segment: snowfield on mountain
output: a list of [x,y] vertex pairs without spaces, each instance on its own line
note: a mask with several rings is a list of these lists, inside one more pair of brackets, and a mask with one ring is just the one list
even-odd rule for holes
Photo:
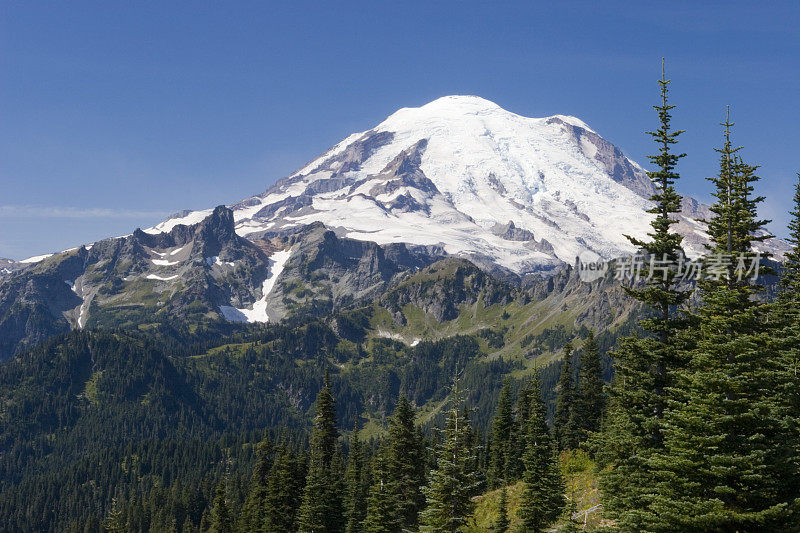
[[[529,118],[514,114],[478,96],[445,96],[419,108],[402,108],[371,130],[350,135],[321,156],[261,194],[232,205],[237,233],[250,239],[285,233],[313,222],[321,222],[342,236],[384,244],[396,242],[433,247],[483,263],[490,262],[519,274],[546,271],[564,263],[573,263],[576,256],[588,249],[607,259],[635,251],[623,234],[644,238],[652,215],[647,213],[653,188],[643,169],[576,117],[558,115],[545,118]],[[686,237],[685,247],[690,257],[702,254],[706,235],[697,219],[706,216],[705,206],[687,198],[678,228]],[[170,231],[175,225],[196,223],[212,211],[184,212],[146,231],[153,233]]]

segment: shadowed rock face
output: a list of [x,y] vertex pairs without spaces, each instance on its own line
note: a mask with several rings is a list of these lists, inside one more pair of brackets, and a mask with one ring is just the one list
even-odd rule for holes
[[336,309],[367,304],[385,292],[404,272],[424,267],[441,257],[427,250],[410,251],[403,243],[380,246],[372,242],[337,237],[335,232],[316,222],[295,234],[277,239],[285,247],[291,247],[293,251],[275,288],[267,299],[277,318],[307,314],[321,315],[329,313]]
[[439,261],[402,281],[383,296],[380,300],[381,305],[388,309],[398,325],[403,325],[407,322],[402,310],[408,303],[422,310],[440,322],[451,320],[458,316],[460,304],[475,304],[480,297],[484,307],[499,303],[505,305],[517,297],[519,292],[515,287],[486,273],[467,260],[451,258]]
[[631,162],[620,149],[594,132],[567,122],[557,117],[548,118],[548,123],[556,123],[562,125],[581,147],[584,154],[604,169],[613,180],[632,190],[644,198],[649,198],[655,190],[651,181],[643,169]]
[[[161,320],[200,318],[217,313],[219,305],[254,300],[261,280],[266,277],[268,256],[259,247],[235,234],[232,211],[218,206],[208,218],[193,226],[177,225],[170,233],[150,234],[138,230],[126,237],[102,240],[91,246],[61,253],[12,272],[0,284],[0,358],[6,358],[23,348],[71,328],[134,325]],[[222,269],[208,259],[213,257],[222,264],[236,267]]]
[[137,230],[127,237],[103,240],[93,245],[62,253],[10,273],[0,284],[0,359],[6,359],[26,347],[73,328],[104,326],[130,327],[154,322],[179,320],[190,323],[221,319],[219,307],[249,308],[262,297],[263,283],[270,273],[271,255],[280,250],[293,249],[290,258],[267,298],[271,320],[301,314],[325,314],[338,307],[362,304],[380,296],[400,273],[425,266],[438,257],[429,250],[413,252],[401,244],[382,246],[369,242],[340,238],[320,224],[314,224],[292,234],[252,242],[235,234],[232,210],[218,206],[208,218],[192,226],[178,225],[168,233],[152,234]]

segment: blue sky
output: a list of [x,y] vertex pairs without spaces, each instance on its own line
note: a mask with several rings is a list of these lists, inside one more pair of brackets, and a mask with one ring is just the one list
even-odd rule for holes
[[769,197],[762,214],[775,220],[771,230],[784,235],[792,188],[800,165],[800,35],[800,2],[705,2],[258,2],[250,3],[104,2],[3,2],[0,6],[0,256],[15,258],[59,250],[147,226],[180,209],[227,204],[260,192],[350,133],[372,127],[399,107],[421,105],[444,94],[477,94],[521,115],[544,116],[560,113],[576,115],[643,165],[653,147],[643,131],[654,127],[660,57],[666,56],[675,109],[674,126],[687,130],[678,146],[689,155],[681,162],[681,192],[708,200],[709,184],[702,178],[714,173],[725,104],[732,106],[736,140],[748,161],[763,164],[761,192]]

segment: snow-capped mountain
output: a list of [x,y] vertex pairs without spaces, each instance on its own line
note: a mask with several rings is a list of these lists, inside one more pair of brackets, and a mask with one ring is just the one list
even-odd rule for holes
[[[587,249],[609,259],[634,251],[624,234],[645,238],[652,215],[647,213],[653,188],[644,170],[577,118],[559,115],[545,118],[524,118],[476,96],[447,96],[419,108],[403,108],[372,129],[353,134],[264,193],[226,207],[180,213],[148,230],[18,262],[0,260],[0,360],[60,332],[75,328],[124,327],[174,320],[199,323],[224,319],[237,322],[274,322],[290,316],[322,315],[372,302],[417,271],[446,258],[451,266],[463,263],[445,256],[459,255],[515,284],[531,273],[553,274]],[[702,254],[707,237],[699,220],[708,218],[708,207],[685,197],[677,229],[685,236],[684,247],[690,255]],[[787,243],[774,239],[764,244],[779,259]],[[393,321],[404,322],[396,307]],[[420,302],[431,295],[413,294]],[[431,306],[444,311],[442,301]]]
[[[401,242],[413,245],[438,247],[445,252],[495,264],[519,273],[547,270],[563,262],[572,263],[579,253],[589,250],[609,259],[634,250],[622,233],[643,238],[648,230],[651,184],[643,169],[576,117],[558,115],[544,118],[529,118],[514,114],[478,96],[445,96],[419,108],[402,108],[369,131],[352,134],[293,174],[281,180],[264,193],[233,205],[237,234],[251,238],[281,233],[314,222],[322,222],[340,235],[381,244]],[[704,235],[696,218],[703,216],[703,206],[687,199],[679,228],[687,237],[685,244],[689,255],[701,254]],[[195,223],[210,214],[211,210],[184,212],[146,231],[153,233],[168,231],[176,225]]]

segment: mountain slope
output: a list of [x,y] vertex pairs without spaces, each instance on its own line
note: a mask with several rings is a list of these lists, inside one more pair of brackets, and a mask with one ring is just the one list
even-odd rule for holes
[[426,266],[439,257],[434,254],[411,253],[403,244],[380,246],[374,243],[340,238],[319,223],[299,228],[295,234],[252,241],[235,234],[232,211],[222,206],[193,226],[175,225],[169,232],[152,234],[137,230],[125,237],[109,239],[52,256],[9,272],[0,284],[0,361],[55,334],[74,329],[102,327],[147,327],[153,324],[176,321],[195,326],[224,318],[232,322],[274,322],[289,316],[321,316],[338,308],[366,304],[381,295],[401,272]]
[[[318,316],[343,308],[363,305],[381,296],[408,271],[423,268],[445,256],[458,256],[508,281],[555,274],[587,249],[609,259],[634,250],[623,234],[645,237],[651,215],[647,213],[654,188],[642,168],[577,118],[558,115],[546,118],[524,118],[476,96],[447,96],[419,108],[401,109],[369,131],[353,134],[264,193],[225,208],[181,212],[155,227],[57,254],[16,262],[0,261],[0,360],[19,350],[18,343],[33,344],[66,329],[90,326],[141,326],[165,320],[263,322],[307,314]],[[688,254],[699,255],[707,238],[699,219],[708,218],[708,207],[685,197],[677,229],[683,233]],[[773,239],[766,246],[779,257],[786,243]]]
[[[369,131],[353,134],[289,177],[281,180],[263,194],[232,205],[238,234],[252,238],[277,234],[302,225],[320,221],[340,235],[381,244],[400,242],[422,246],[435,246],[450,254],[462,255],[485,267],[500,267],[521,274],[552,269],[563,263],[573,263],[576,256],[587,249],[609,259],[634,250],[622,233],[644,237],[651,217],[647,212],[653,187],[644,170],[576,117],[525,118],[476,96],[446,96],[419,108],[403,108]],[[678,229],[687,236],[685,244],[689,255],[701,254],[706,237],[702,225],[695,220],[706,215],[704,206],[687,198]],[[146,231],[154,233],[170,230],[175,224],[195,222],[207,215],[208,211],[184,212]]]

